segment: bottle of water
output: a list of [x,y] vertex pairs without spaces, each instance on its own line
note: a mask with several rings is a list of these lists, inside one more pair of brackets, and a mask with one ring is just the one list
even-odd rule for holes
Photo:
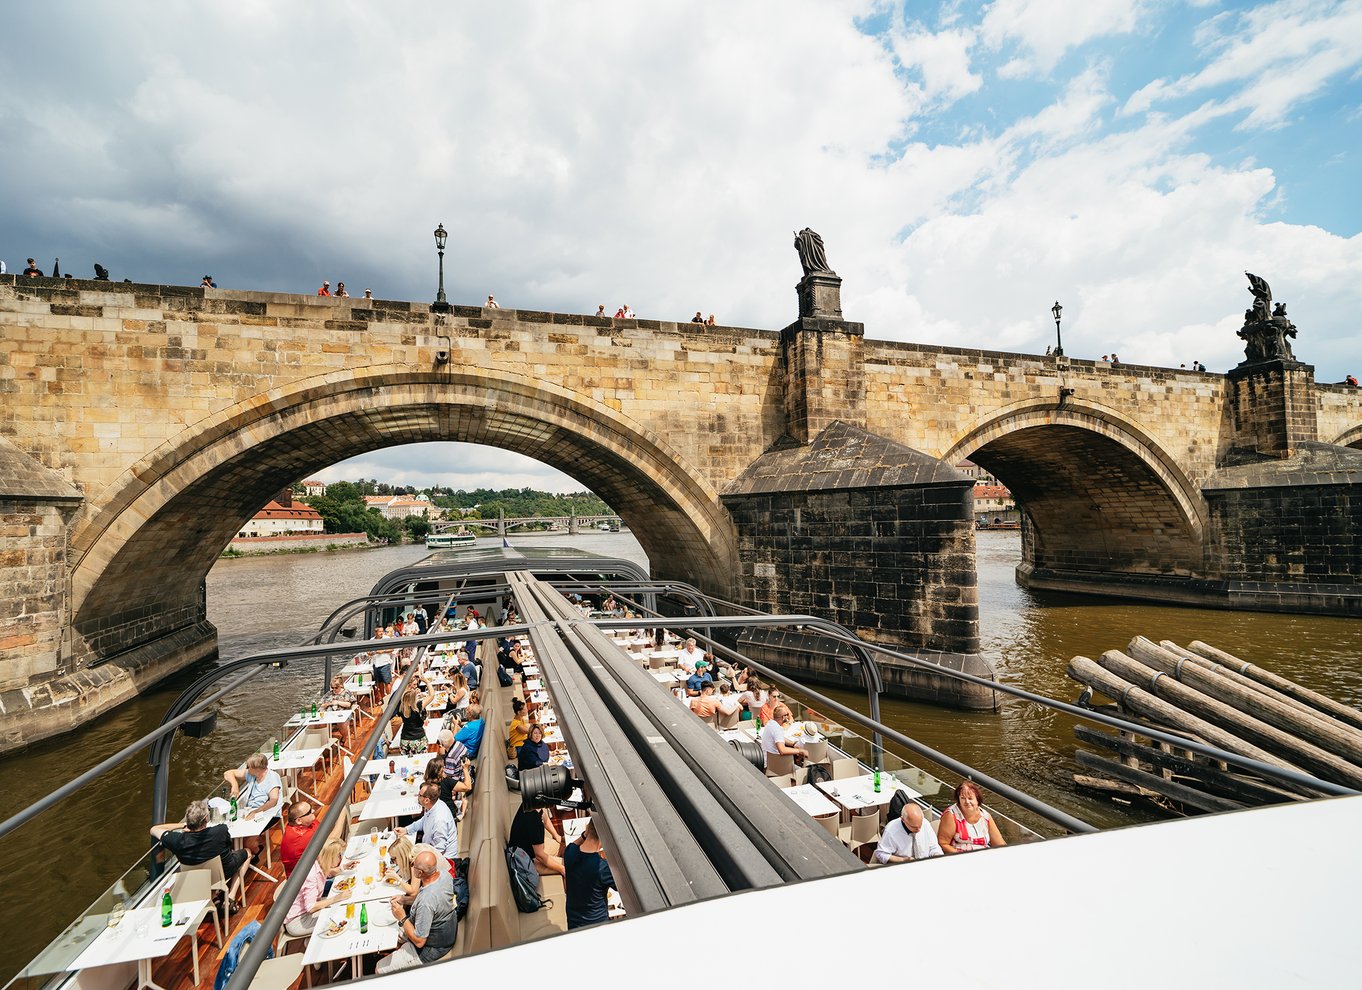
[[161,901],[161,926],[167,928],[171,926],[173,918],[173,905],[170,886],[165,887]]
[[280,742],[276,739],[273,744],[273,751],[272,753],[274,761],[278,761],[280,754]]
[[316,701],[313,701],[311,708],[311,716],[314,720],[318,718],[318,705]]
[[230,798],[230,821],[234,822],[238,820],[238,803],[237,798],[234,796]]
[[881,772],[877,768],[874,773],[873,784],[874,793],[881,793]]

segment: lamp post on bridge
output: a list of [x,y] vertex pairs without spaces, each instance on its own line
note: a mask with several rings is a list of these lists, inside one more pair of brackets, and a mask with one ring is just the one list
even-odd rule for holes
[[443,284],[443,257],[448,235],[441,222],[434,232],[435,241],[439,258],[439,279],[437,297],[431,308],[433,312],[448,313],[452,307],[448,304]]
[[1056,325],[1057,344],[1053,353],[1056,356],[1063,356],[1062,340],[1061,333],[1061,319],[1062,307],[1057,300],[1051,309]]

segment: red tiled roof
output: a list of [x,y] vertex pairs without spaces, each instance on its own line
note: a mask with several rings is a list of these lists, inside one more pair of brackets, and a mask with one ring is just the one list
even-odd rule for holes
[[308,506],[298,506],[287,508],[272,500],[254,515],[253,519],[270,520],[322,520],[320,513]]
[[999,485],[977,484],[974,487],[974,494],[975,498],[986,498],[1005,499],[1011,497],[1011,493],[1005,486]]

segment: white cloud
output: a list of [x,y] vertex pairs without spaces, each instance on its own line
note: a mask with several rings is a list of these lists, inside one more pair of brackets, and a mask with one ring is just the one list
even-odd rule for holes
[[1301,102],[1319,93],[1329,81],[1362,66],[1362,5],[1344,0],[1283,0],[1232,15],[1219,14],[1202,24],[1197,33],[1197,42],[1213,58],[1204,68],[1171,80],[1155,79],[1132,95],[1124,108],[1127,113],[1145,112],[1158,104],[1209,90],[1240,86],[1222,100],[1221,114],[1244,114],[1243,127],[1279,127]]
[[906,70],[922,76],[921,94],[926,105],[947,105],[979,89],[983,82],[982,76],[972,71],[969,51],[975,41],[975,32],[967,29],[954,29],[932,33],[915,24],[912,28],[898,26],[891,30],[890,43],[895,55]]
[[1150,7],[1146,0],[995,0],[987,9],[980,25],[980,38],[987,46],[996,50],[1012,44],[1021,48],[1023,53],[1007,62],[998,73],[1004,78],[1016,78],[1028,75],[1049,73],[1067,52],[1095,39],[1134,31]]

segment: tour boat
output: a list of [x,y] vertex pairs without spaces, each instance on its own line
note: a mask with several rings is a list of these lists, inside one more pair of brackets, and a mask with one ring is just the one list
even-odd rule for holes
[[442,533],[432,532],[427,535],[425,543],[428,549],[447,549],[459,547],[472,546],[476,544],[477,536],[464,529],[452,533],[446,532]]
[[[454,947],[441,961],[386,976],[382,985],[416,988],[440,980],[504,983],[508,974],[541,974],[575,982],[564,967],[623,975],[646,965],[649,987],[695,987],[694,965],[656,965],[703,938],[726,964],[746,957],[785,961],[775,979],[819,986],[903,980],[960,986],[1145,986],[1160,971],[1219,987],[1351,981],[1352,914],[1345,908],[1347,877],[1362,877],[1362,846],[1348,842],[1281,845],[1282,835],[1351,835],[1362,826],[1362,796],[1341,797],[1049,839],[991,808],[1007,847],[877,869],[862,862],[885,818],[872,813],[886,793],[917,804],[930,825],[951,800],[948,784],[818,710],[800,707],[796,713],[833,775],[812,782],[753,761],[751,727],[711,724],[680,707],[667,688],[677,681],[674,636],[715,636],[717,656],[731,617],[697,611],[706,600],[681,585],[654,582],[635,564],[564,549],[506,547],[448,560],[437,555],[388,575],[374,587],[366,635],[391,611],[419,604],[456,617],[471,606],[490,621],[512,607],[519,618],[501,628],[435,632],[410,639],[419,676],[438,682],[469,636],[479,636],[485,728],[473,790],[459,822],[460,855],[468,859],[469,898]],[[211,906],[187,897],[163,916],[163,891],[196,890],[173,858],[153,848],[6,987],[16,990],[113,990],[124,987],[207,990],[221,965]],[[552,904],[530,913],[517,911],[504,852],[511,817],[520,806],[548,808],[570,839],[589,810],[617,883],[608,921],[576,933],[568,946],[547,938],[565,932],[564,886],[555,874],[540,881]],[[350,968],[395,942],[395,927],[374,924],[363,937],[347,931],[344,905],[328,906],[312,936],[284,936],[274,902],[291,882],[272,861],[270,840],[243,893],[245,911],[227,913],[223,945],[260,920],[277,957],[250,956],[254,981],[232,977],[226,990],[347,982],[361,974]],[[389,716],[375,701],[327,772],[317,763],[308,786],[343,817],[348,856],[372,858],[401,806],[425,758],[368,757]],[[559,747],[553,763],[507,787],[505,732],[516,696],[534,707]],[[332,744],[325,716],[303,700],[272,755],[280,767],[308,768],[311,744]],[[1112,945],[1131,938],[1129,919],[1148,919],[1156,933],[1179,921],[1189,896],[1197,938],[1152,936],[1112,967]],[[346,643],[334,662],[364,698],[374,685],[350,652],[396,650],[394,640]],[[509,687],[498,683],[494,636],[522,642],[524,671]],[[651,617],[607,617],[586,607],[606,587]],[[329,673],[336,641],[283,652],[295,663],[323,660]],[[350,880],[375,918],[388,900],[370,891],[363,867]],[[1290,922],[1263,927],[1263,906],[1290,905]],[[340,788],[363,777],[373,781],[356,804]],[[938,919],[970,918],[968,937]],[[315,841],[303,852],[304,869],[321,848]]]

